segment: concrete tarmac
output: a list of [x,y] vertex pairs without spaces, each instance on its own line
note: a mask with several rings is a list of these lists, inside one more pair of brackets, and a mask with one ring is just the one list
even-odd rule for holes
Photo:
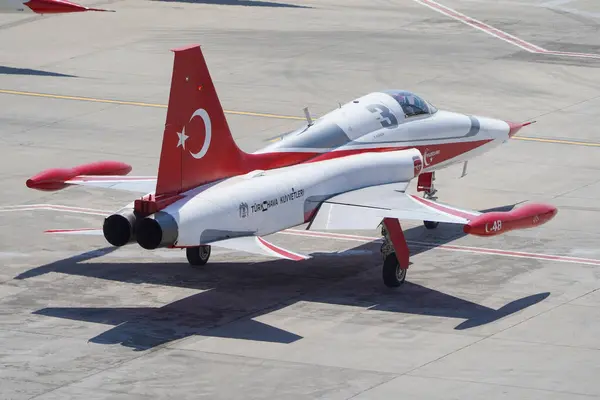
[[[113,13],[87,13],[57,16],[0,15],[0,179],[5,189],[0,199],[0,399],[157,399],[161,398],[338,399],[583,399],[600,397],[600,207],[600,135],[600,58],[527,51],[489,28],[475,29],[464,15],[547,51],[600,54],[600,8],[595,1],[558,1],[408,0],[237,1],[233,0],[161,1],[131,0],[80,2],[117,11]],[[233,132],[240,146],[250,152],[266,145],[269,138],[301,126],[305,105],[317,116],[370,91],[396,87],[416,92],[439,108],[517,121],[538,120],[505,145],[470,162],[468,175],[460,180],[460,166],[437,174],[440,201],[481,210],[533,201],[551,202],[560,209],[557,218],[542,227],[487,239],[463,236],[460,227],[442,225],[433,232],[416,223],[403,223],[413,256],[405,286],[388,290],[381,281],[379,243],[357,238],[345,240],[301,236],[293,232],[271,235],[270,241],[315,257],[299,264],[214,249],[210,264],[198,271],[189,267],[181,250],[144,251],[135,245],[115,250],[100,237],[46,236],[45,229],[101,227],[103,215],[132,200],[128,193],[79,188],[52,193],[27,190],[24,180],[41,170],[106,159],[130,162],[136,175],[156,174],[173,63],[172,48],[200,43]],[[43,204],[84,207],[97,210],[90,215],[42,208],[30,212],[10,207]],[[376,238],[378,232],[344,232]],[[446,14],[459,11],[458,20]]]

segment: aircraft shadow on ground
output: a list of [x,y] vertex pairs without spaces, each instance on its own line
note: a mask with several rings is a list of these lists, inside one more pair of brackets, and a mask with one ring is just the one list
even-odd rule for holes
[[268,1],[256,0],[151,0],[154,1],[183,3],[207,4],[216,5],[248,6],[253,7],[265,7],[298,8],[312,8],[314,7],[285,3],[281,3]]
[[39,70],[35,69],[0,66],[0,74],[11,75],[18,75],[39,76],[62,77],[78,77],[74,75],[65,74],[48,71]]
[[[82,263],[113,252],[116,248],[110,247],[92,251],[30,270],[15,278],[24,279],[52,272],[98,278],[117,282],[159,285],[201,290],[201,292],[160,307],[53,307],[36,310],[34,314],[73,320],[105,324],[114,327],[89,340],[94,343],[107,344],[119,344],[137,350],[144,350],[193,335],[239,339],[288,344],[303,338],[299,335],[253,319],[298,303],[322,303],[365,308],[364,314],[374,310],[416,315],[445,317],[463,320],[454,329],[463,330],[487,324],[536,304],[548,297],[550,293],[540,293],[515,300],[498,309],[491,308],[407,281],[399,290],[385,288],[380,281],[381,258],[378,252],[379,244],[371,242],[351,249],[365,256],[335,257],[316,257],[299,263],[281,260],[254,263],[216,262],[199,269],[190,268],[187,263]],[[440,225],[436,231],[437,243],[452,241],[463,234],[461,228],[451,224]],[[405,230],[407,238],[427,239],[428,234],[422,226]],[[411,247],[411,254],[415,255],[428,249]]]

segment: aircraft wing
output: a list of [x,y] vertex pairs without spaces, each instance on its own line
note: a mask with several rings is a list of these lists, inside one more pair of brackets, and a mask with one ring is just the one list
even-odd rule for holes
[[374,186],[347,192],[337,195],[322,202],[316,214],[310,223],[307,229],[316,230],[347,230],[376,229],[381,222],[383,218],[395,218],[403,220],[433,221],[451,223],[466,224],[483,213],[476,211],[466,210],[425,199],[405,192],[409,182],[398,183]]

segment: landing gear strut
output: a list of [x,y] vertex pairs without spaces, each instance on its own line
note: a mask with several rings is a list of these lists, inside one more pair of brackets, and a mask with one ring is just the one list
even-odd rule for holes
[[383,243],[380,249],[383,261],[382,273],[382,277],[385,285],[389,287],[397,287],[401,285],[405,282],[408,266],[408,258],[409,260],[408,248],[400,225],[397,219],[385,218],[381,229],[381,233],[383,237]]
[[[424,174],[419,175],[418,182],[417,191],[424,191],[424,198],[428,200],[434,201],[438,198],[435,194],[437,193],[437,189],[435,189],[433,181],[435,180],[435,172],[422,173]],[[423,221],[426,229],[436,229],[440,222],[434,221]]]
[[211,245],[202,245],[195,247],[190,247],[186,248],[186,256],[188,261],[191,266],[201,266],[205,265],[208,261],[210,257],[211,251]]

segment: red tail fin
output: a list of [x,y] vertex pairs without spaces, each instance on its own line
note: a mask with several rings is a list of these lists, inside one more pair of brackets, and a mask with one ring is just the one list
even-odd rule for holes
[[170,94],[157,179],[156,195],[176,194],[215,180],[229,177],[247,172],[245,160],[248,155],[240,150],[233,139],[204,58],[200,46],[194,45],[173,50],[175,54]]

